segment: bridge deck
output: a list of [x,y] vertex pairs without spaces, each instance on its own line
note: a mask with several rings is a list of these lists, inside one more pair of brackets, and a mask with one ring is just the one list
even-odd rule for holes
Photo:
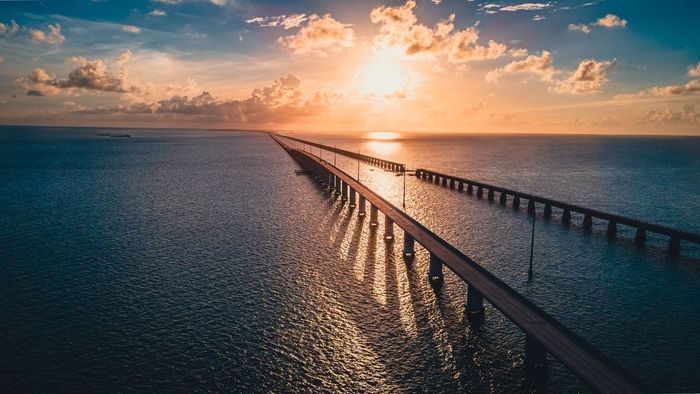
[[644,230],[677,238],[681,240],[697,243],[700,243],[700,234],[696,234],[660,225],[605,212],[567,203],[544,197],[534,195],[486,183],[458,177],[430,170],[420,168],[416,170],[416,174],[424,173],[442,177],[466,184],[471,184],[478,187],[496,192],[503,193],[539,203],[546,204],[562,209],[567,209],[571,212],[574,212],[632,227],[644,229]]
[[611,393],[625,393],[644,392],[641,383],[591,345],[478,264],[405,213],[341,170],[311,154],[289,147],[273,136],[276,141],[298,162],[313,171],[332,173],[361,195],[430,252],[436,256],[459,277],[482,294],[494,306],[524,331],[546,348],[548,352],[561,361],[597,391]]

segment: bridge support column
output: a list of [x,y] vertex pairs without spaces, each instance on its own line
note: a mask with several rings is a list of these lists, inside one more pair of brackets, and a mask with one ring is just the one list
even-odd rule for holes
[[431,182],[433,181],[433,177],[432,173],[427,173],[427,180]]
[[527,212],[532,214],[535,213],[536,209],[535,202],[532,198],[528,202]]
[[500,194],[499,203],[502,205],[507,205],[507,193],[502,191]]
[[488,194],[488,201],[494,201],[495,195],[495,193],[493,189],[489,189]]
[[417,169],[414,174],[416,178],[422,178],[422,173],[421,171]]
[[450,183],[449,185],[450,189],[454,189],[455,187],[455,181],[454,179],[450,179]]
[[550,218],[552,214],[552,208],[551,204],[547,203],[545,206],[544,211],[544,217],[546,218]]
[[408,233],[404,231],[404,240],[403,253],[403,257],[405,261],[412,261],[415,255],[415,241],[413,237]]
[[459,192],[463,192],[464,190],[464,183],[463,181],[459,181],[458,184],[458,190]]
[[668,252],[672,255],[678,255],[680,252],[680,238],[676,236],[672,236],[669,242]]
[[394,240],[394,224],[392,219],[385,215],[385,226],[384,237],[385,241],[390,242]]
[[341,179],[337,176],[335,176],[335,193],[336,195],[340,195],[341,193],[341,183],[342,183]]
[[439,184],[440,182],[440,177],[439,175],[435,175],[434,182],[435,180],[435,184]]
[[585,214],[584,218],[583,225],[585,229],[591,229],[592,227],[592,215],[588,214]]
[[515,195],[512,203],[513,209],[519,209],[520,203],[520,197],[517,195]]
[[356,205],[356,194],[355,189],[351,188],[350,189],[349,207],[353,209]]
[[616,222],[612,221],[609,221],[607,228],[607,232],[606,232],[608,237],[613,238],[616,236],[617,229],[617,225]]
[[478,186],[477,189],[477,196],[478,198],[482,198],[483,196],[483,188],[482,186]]
[[636,231],[635,236],[635,244],[640,245],[644,245],[646,240],[646,231],[643,227],[639,227]]
[[542,344],[530,335],[526,333],[525,352],[525,366],[527,370],[531,371],[535,371],[540,370],[546,367],[547,363],[546,354],[546,350]]
[[484,315],[483,295],[471,285],[467,285],[467,303],[466,307],[467,311],[467,316],[470,321],[478,321],[483,319]]
[[431,252],[430,257],[429,271],[428,274],[429,282],[434,286],[440,286],[444,281],[444,275],[442,269],[443,264],[441,260]]
[[342,182],[342,186],[341,191],[342,189],[341,195],[341,199],[342,201],[346,201],[348,198],[348,189],[349,187],[347,183],[346,182]]
[[562,222],[566,224],[567,223],[569,223],[571,219],[571,215],[570,210],[565,208],[562,214]]
[[359,199],[359,211],[358,216],[360,217],[364,217],[366,214],[366,207],[365,198],[364,196],[360,194]]
[[370,203],[370,226],[375,228],[378,224],[378,208]]
[[473,186],[470,182],[467,187],[467,192],[468,194],[472,194],[473,192]]
[[447,187],[447,179],[444,175],[442,178],[441,185],[443,187]]

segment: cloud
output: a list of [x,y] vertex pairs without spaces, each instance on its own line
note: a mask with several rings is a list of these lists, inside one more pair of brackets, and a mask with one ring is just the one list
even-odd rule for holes
[[[140,90],[135,84],[128,80],[127,70],[122,69],[116,74],[109,71],[105,62],[100,59],[88,61],[82,58],[71,58],[76,62],[81,62],[75,69],[71,71],[66,79],[57,79],[54,75],[50,75],[43,69],[37,68],[28,76],[20,78],[17,82],[28,90],[27,95],[36,96],[45,96],[58,94],[63,88],[68,90],[79,89],[120,93],[135,93]],[[126,62],[132,53],[128,51],[123,53],[115,60],[115,64],[121,65]]]
[[61,27],[58,23],[54,25],[48,25],[48,33],[40,30],[31,29],[29,32],[30,36],[33,41],[41,43],[45,43],[53,45],[60,45],[65,41],[65,37],[61,33]]
[[141,33],[141,29],[135,26],[131,25],[123,25],[122,28],[123,31],[131,33],[137,34]]
[[688,75],[692,77],[700,77],[700,63],[699,61],[696,65],[692,65],[688,67]]
[[547,18],[544,16],[538,15],[534,15],[536,16],[533,16],[532,20],[535,21],[539,21],[544,20]]
[[615,61],[599,61],[588,59],[580,62],[576,70],[566,78],[562,79],[556,77],[563,72],[555,68],[551,53],[544,50],[540,56],[530,55],[524,60],[512,62],[503,67],[492,70],[485,75],[486,82],[497,82],[504,76],[524,73],[537,75],[542,81],[550,83],[550,90],[560,93],[579,94],[594,93],[602,91],[602,87],[607,81],[607,71],[614,66]]
[[574,31],[580,31],[586,34],[590,33],[593,27],[598,26],[609,28],[626,28],[627,24],[627,21],[614,14],[607,14],[605,17],[599,18],[596,22],[587,24],[580,23],[578,24],[569,24],[567,29]]
[[293,14],[291,15],[282,15],[270,17],[253,17],[244,21],[249,24],[255,23],[263,27],[282,27],[285,29],[289,29],[300,26],[304,22],[308,20],[306,14]]
[[627,21],[614,14],[608,14],[603,17],[598,19],[595,23],[596,25],[605,27],[610,28],[618,27],[625,28],[627,25]]
[[308,17],[308,23],[295,34],[279,38],[278,43],[289,48],[294,54],[314,54],[323,56],[332,52],[338,52],[344,48],[352,47],[354,43],[354,32],[352,25],[342,23],[334,19],[330,14],[326,14],[321,17],[315,14]]
[[595,93],[602,91],[602,87],[608,80],[607,75],[607,71],[611,69],[615,63],[614,61],[597,61],[592,59],[588,59],[581,62],[575,72],[568,78],[562,81],[557,81],[554,90],[560,93],[582,94]]
[[487,73],[485,78],[489,82],[496,82],[503,76],[507,74],[528,73],[537,75],[544,81],[551,81],[556,71],[553,64],[551,53],[547,51],[543,51],[541,56],[531,55],[524,60],[512,62],[501,68],[498,68]]
[[527,11],[540,10],[552,7],[552,3],[548,2],[549,3],[524,3],[506,6],[499,9],[499,11],[512,12],[523,11]]
[[[188,2],[201,1],[207,2],[218,6],[223,6],[227,4],[227,0],[187,0]],[[159,3],[171,5],[181,4],[187,1],[185,0],[151,0],[158,3]]]
[[114,61],[115,65],[121,66],[127,62],[129,61],[133,54],[130,50],[126,50],[117,57]]
[[12,20],[8,23],[10,24],[0,23],[0,35],[7,35],[16,34],[19,30],[19,25],[13,20]]
[[700,124],[700,111],[696,111],[695,106],[691,104],[686,104],[681,107],[680,110],[675,110],[671,108],[661,109],[653,109],[637,120],[639,123],[646,124]]
[[446,20],[440,21],[432,28],[419,23],[413,11],[416,5],[415,1],[409,0],[403,5],[394,7],[381,6],[372,10],[370,17],[372,22],[381,25],[379,34],[373,39],[376,52],[399,52],[405,56],[432,59],[439,57],[445,58],[448,62],[457,64],[466,62],[497,58],[506,55],[508,49],[506,45],[490,40],[486,46],[478,45],[479,33],[475,25],[456,32],[454,24],[455,14],[450,15]]
[[276,80],[266,87],[253,90],[250,96],[244,99],[220,99],[205,91],[193,97],[177,95],[167,99],[149,103],[135,103],[129,106],[81,108],[74,112],[84,114],[114,114],[118,113],[133,114],[169,114],[182,115],[190,117],[202,117],[239,123],[277,123],[284,122],[292,118],[315,114],[328,103],[328,97],[322,94],[317,93],[309,98],[304,95],[301,89],[301,81],[295,76],[290,74]]
[[442,0],[431,0],[434,4],[438,5],[442,3]]
[[159,17],[164,16],[168,15],[167,14],[166,12],[162,10],[155,9],[148,13],[148,15]]
[[700,80],[692,80],[683,85],[672,85],[652,87],[641,91],[635,94],[623,94],[614,96],[617,99],[647,98],[652,97],[665,97],[686,94],[694,94],[700,92]]

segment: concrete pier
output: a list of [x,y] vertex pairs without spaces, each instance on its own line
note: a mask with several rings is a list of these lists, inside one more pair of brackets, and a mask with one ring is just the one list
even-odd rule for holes
[[500,195],[499,203],[502,205],[507,205],[507,193],[503,192],[501,192]]
[[343,182],[342,181],[341,194],[341,201],[347,201],[348,197],[348,187],[347,183]]
[[334,185],[335,195],[337,196],[341,194],[341,184],[342,182],[340,178],[336,176],[335,179],[335,183],[334,181],[335,187]]
[[432,252],[430,255],[430,259],[428,277],[430,283],[435,286],[440,285],[444,282],[444,275],[442,271],[443,262],[434,254]]
[[374,204],[370,204],[370,226],[375,228],[378,224],[378,209]]
[[584,217],[583,225],[585,229],[591,229],[592,227],[592,215],[589,214],[585,214]]
[[495,195],[495,193],[493,189],[489,189],[487,196],[489,202],[490,201],[494,201]]
[[464,183],[463,181],[459,181],[458,184],[458,190],[459,192],[463,192],[464,190]]
[[366,214],[366,201],[365,197],[361,194],[360,193],[359,200],[359,209],[358,216],[360,217],[364,217]]
[[411,234],[404,232],[404,236],[403,257],[405,261],[412,261],[415,256],[415,240]]
[[466,306],[467,312],[467,316],[469,320],[479,320],[483,319],[485,310],[484,308],[483,301],[484,299],[482,294],[471,285],[467,285],[467,302]]
[[525,365],[526,369],[531,371],[538,370],[546,367],[547,363],[546,353],[546,349],[542,344],[529,334],[526,334],[525,353]]
[[562,222],[566,224],[567,224],[570,222],[571,218],[571,213],[569,209],[565,208],[563,211],[562,216]]
[[473,192],[473,185],[470,183],[468,183],[467,189],[467,193],[470,194],[474,193]]
[[530,213],[535,213],[536,208],[534,199],[533,201],[531,198],[528,202],[527,212]]
[[385,217],[385,224],[384,239],[387,241],[393,241],[394,239],[394,224],[393,220],[386,216]]
[[611,220],[608,224],[606,233],[608,237],[613,238],[616,236],[617,230],[617,226],[616,222],[612,221]]
[[513,209],[519,209],[520,203],[520,197],[517,195],[515,195],[512,203]]
[[635,237],[635,244],[640,245],[640,246],[645,244],[646,240],[646,233],[645,229],[640,227],[636,230]]
[[669,254],[674,255],[678,255],[680,252],[680,238],[678,237],[672,236],[669,242],[669,246],[668,250]]
[[483,194],[483,188],[482,186],[478,186],[477,191],[477,196],[478,198],[482,198]]
[[454,179],[450,179],[449,185],[450,189],[454,189],[455,187],[455,181]]
[[551,218],[552,214],[552,208],[551,204],[545,204],[544,213],[544,217],[547,218]]
[[446,187],[447,185],[447,178],[443,176],[441,181],[441,185],[442,187]]
[[351,188],[350,188],[349,207],[351,208],[355,208],[356,204],[356,193],[355,189]]

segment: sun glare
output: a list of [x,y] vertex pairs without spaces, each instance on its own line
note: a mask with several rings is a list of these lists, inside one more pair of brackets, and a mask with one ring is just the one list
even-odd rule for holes
[[372,62],[360,70],[358,74],[361,91],[368,95],[387,98],[404,98],[408,93],[410,81],[410,74],[408,69],[402,64],[396,60],[384,58],[374,58]]

